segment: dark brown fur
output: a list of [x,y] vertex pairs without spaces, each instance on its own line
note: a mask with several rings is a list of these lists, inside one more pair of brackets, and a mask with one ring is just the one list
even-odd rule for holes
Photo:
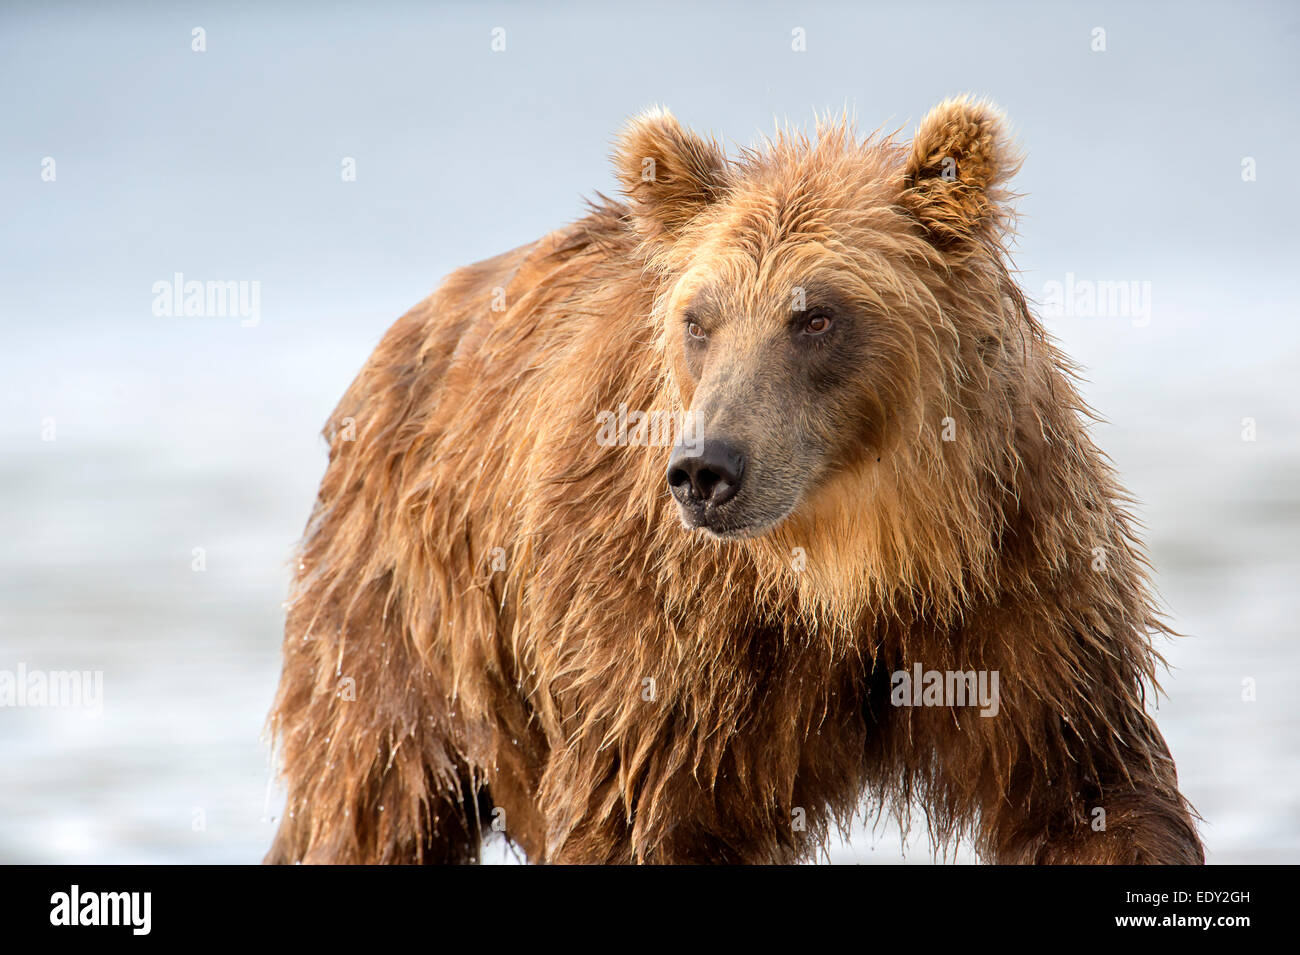
[[[815,143],[785,134],[734,162],[660,112],[639,119],[625,135],[617,161],[630,204],[601,203],[584,219],[531,245],[459,271],[389,331],[326,425],[331,459],[304,542],[286,628],[284,673],[272,717],[289,788],[287,810],[268,862],[471,862],[494,820],[532,862],[787,862],[811,857],[866,799],[924,807],[936,846],[969,836],[985,859],[1001,862],[1195,863],[1203,853],[1167,749],[1144,704],[1158,661],[1149,636],[1161,631],[1122,488],[1089,438],[1070,369],[1027,308],[1002,252],[1010,215],[1002,183],[1014,168],[999,115],[986,105],[958,99],[936,108],[909,147],[831,124]],[[819,405],[826,461],[776,528],[753,538],[717,541],[683,531],[664,480],[668,447],[598,446],[595,421],[601,409],[687,410],[702,380],[681,349],[680,310],[705,283],[728,291],[722,311],[766,316],[794,279],[827,274],[872,316],[861,378]],[[1000,713],[988,719],[969,706],[892,707],[889,675],[919,662],[925,669],[1000,672]],[[737,346],[718,360],[744,364],[745,335],[730,333]],[[952,418],[959,440],[940,440],[942,419]]]

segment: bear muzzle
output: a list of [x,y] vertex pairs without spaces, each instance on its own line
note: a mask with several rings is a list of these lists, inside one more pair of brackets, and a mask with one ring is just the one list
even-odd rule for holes
[[724,439],[709,439],[702,442],[678,442],[671,454],[666,476],[672,495],[680,506],[683,518],[690,527],[707,526],[709,516],[737,495],[743,481],[747,459],[745,452],[737,443]]

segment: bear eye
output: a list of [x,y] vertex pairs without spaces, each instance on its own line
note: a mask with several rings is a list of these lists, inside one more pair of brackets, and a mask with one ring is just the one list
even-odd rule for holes
[[704,340],[707,336],[704,330],[698,322],[692,320],[688,320],[686,326],[688,335],[693,339],[700,341]]
[[824,308],[815,308],[810,311],[805,318],[803,326],[803,332],[808,335],[815,336],[823,334],[830,329],[833,324],[833,318],[831,312]]

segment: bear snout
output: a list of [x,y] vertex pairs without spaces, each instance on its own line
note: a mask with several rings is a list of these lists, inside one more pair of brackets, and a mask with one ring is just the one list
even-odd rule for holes
[[695,524],[701,523],[705,509],[717,508],[734,498],[740,488],[746,466],[746,453],[736,444],[728,440],[709,439],[701,443],[679,443],[674,447],[667,471],[667,480],[674,497]]

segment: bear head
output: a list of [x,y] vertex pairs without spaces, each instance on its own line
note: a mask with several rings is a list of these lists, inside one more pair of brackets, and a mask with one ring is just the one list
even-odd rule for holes
[[633,120],[620,141],[614,161],[631,223],[656,293],[655,318],[666,367],[688,423],[668,465],[667,480],[684,525],[722,539],[759,538],[801,512],[815,509],[847,479],[860,484],[865,470],[889,462],[978,382],[991,388],[990,353],[1003,353],[1023,318],[1018,291],[1008,277],[1004,241],[1012,234],[1010,198],[1003,185],[1018,165],[1001,112],[986,102],[960,97],[940,104],[924,120],[909,144],[881,134],[859,138],[847,120],[819,122],[816,137],[783,131],[732,158],[715,143],[685,129],[666,111],[653,110]]

